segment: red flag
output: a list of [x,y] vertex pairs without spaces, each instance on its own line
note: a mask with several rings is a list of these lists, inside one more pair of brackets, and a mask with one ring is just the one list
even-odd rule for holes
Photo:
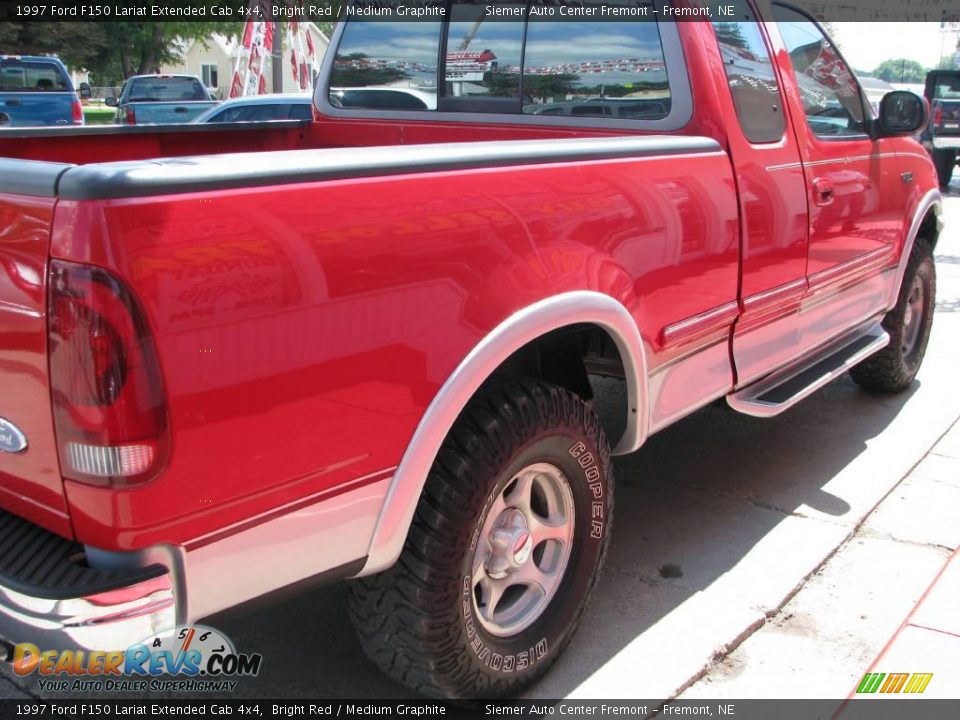
[[242,81],[239,72],[234,72],[229,97],[232,98],[242,96],[243,88]]
[[259,83],[258,94],[262,95],[267,94],[265,76],[260,74]]
[[295,49],[291,48],[290,58],[292,75],[295,82],[299,81],[298,74],[298,65],[296,53]]

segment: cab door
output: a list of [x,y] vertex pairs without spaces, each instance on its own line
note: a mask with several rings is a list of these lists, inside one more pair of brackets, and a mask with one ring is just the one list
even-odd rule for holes
[[[740,313],[733,336],[733,355],[740,387],[795,358],[802,351],[798,329],[800,303],[806,292],[808,219],[804,177],[797,140],[786,118],[784,97],[767,41],[753,8],[743,0],[735,2],[735,20],[712,22],[717,65],[722,65],[728,91],[720,93],[726,116],[724,121],[740,199],[741,211],[741,232]],[[760,13],[766,9],[761,1]]]
[[[779,45],[777,54],[782,78],[790,90],[788,105],[797,133],[809,210],[809,246],[807,262],[808,296],[805,309],[812,313],[803,324],[806,334],[804,344],[812,348],[881,311],[891,280],[884,271],[895,263],[897,245],[903,229],[903,186],[909,176],[901,176],[893,139],[872,139],[867,131],[872,115],[865,102],[856,77],[823,30],[810,16],[792,6],[776,3],[772,7],[773,23],[768,24],[772,42]],[[812,312],[817,304],[826,306],[817,312]]]

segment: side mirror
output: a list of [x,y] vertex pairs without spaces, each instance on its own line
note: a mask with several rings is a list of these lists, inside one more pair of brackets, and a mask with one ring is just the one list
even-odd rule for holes
[[118,99],[113,96],[107,96],[104,101],[105,105],[112,107],[118,107]]
[[912,135],[926,126],[929,119],[929,110],[926,100],[912,92],[906,91],[893,91],[885,94],[880,103],[877,124],[881,135],[893,136],[900,135]]
[[90,99],[92,96],[92,91],[90,85],[86,82],[82,82],[79,86],[79,95],[81,99]]

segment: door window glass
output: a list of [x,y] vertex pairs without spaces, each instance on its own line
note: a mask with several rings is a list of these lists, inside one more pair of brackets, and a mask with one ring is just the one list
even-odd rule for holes
[[779,88],[771,58],[755,18],[748,7],[743,6],[738,15],[747,16],[744,22],[714,22],[713,25],[720,49],[726,75],[740,124],[747,139],[755,143],[777,142],[782,138],[786,127]]
[[789,53],[808,124],[814,134],[825,137],[860,135],[865,132],[864,110],[859,86],[854,75],[828,38],[807,16],[791,8],[774,4],[773,14]]

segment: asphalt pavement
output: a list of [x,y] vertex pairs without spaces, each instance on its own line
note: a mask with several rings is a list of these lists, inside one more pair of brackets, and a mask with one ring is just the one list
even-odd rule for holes
[[[848,697],[852,685],[875,661],[957,546],[956,522],[960,491],[946,483],[932,489],[915,471],[925,462],[951,477],[960,477],[960,459],[930,452],[960,417],[960,179],[945,204],[946,230],[937,251],[938,305],[930,346],[918,380],[904,393],[892,396],[866,393],[844,376],[780,417],[757,420],[714,404],[652,437],[638,453],[616,460],[617,504],[610,554],[593,602],[574,641],[548,676],[527,693],[532,698],[637,698],[708,697]],[[334,585],[246,614],[226,614],[207,621],[230,636],[239,650],[264,654],[261,675],[240,683],[235,698],[406,698],[412,693],[383,676],[362,654],[347,617],[344,585]],[[13,684],[4,666],[0,697],[37,695],[36,685]],[[621,402],[622,384],[601,382],[599,402]],[[770,682],[777,672],[791,672],[789,686]],[[796,663],[777,660],[783,652],[794,652]]]

